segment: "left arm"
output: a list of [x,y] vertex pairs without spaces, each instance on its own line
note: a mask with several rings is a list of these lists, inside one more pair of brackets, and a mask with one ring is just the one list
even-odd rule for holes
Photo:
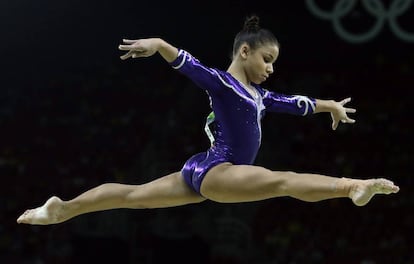
[[287,95],[274,92],[272,91],[264,90],[263,102],[267,110],[271,112],[290,113],[288,114],[300,115],[304,116],[324,112],[328,112],[331,114],[332,122],[332,129],[335,130],[338,126],[339,122],[348,123],[353,123],[356,121],[348,117],[348,113],[354,113],[357,111],[353,108],[346,108],[344,105],[350,102],[351,98],[347,98],[340,101],[318,99],[301,95]]
[[348,117],[348,113],[355,113],[357,109],[345,107],[345,103],[346,104],[351,101],[351,98],[347,98],[340,101],[328,100],[316,99],[315,102],[315,108],[314,113],[328,112],[331,114],[332,122],[332,129],[335,131],[338,126],[339,122],[346,123],[355,123],[355,120]]

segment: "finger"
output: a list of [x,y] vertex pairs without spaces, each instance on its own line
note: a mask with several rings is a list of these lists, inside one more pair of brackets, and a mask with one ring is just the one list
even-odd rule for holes
[[127,59],[133,55],[133,53],[134,52],[130,51],[125,54],[119,57],[123,60],[126,60]]
[[352,108],[345,108],[345,111],[348,113],[355,113],[356,111],[356,109]]
[[332,129],[335,130],[336,130],[338,126],[338,122],[333,121],[332,124]]
[[357,122],[353,119],[348,118],[346,121],[348,123],[352,123],[350,124]]
[[351,101],[351,98],[349,97],[344,99],[340,102],[341,105],[345,105],[347,103]]
[[132,55],[132,59],[133,58],[148,57],[148,53],[143,51],[138,51],[134,50]]
[[136,42],[137,40],[123,39],[123,42],[127,44],[132,44]]
[[353,119],[348,118],[340,121],[343,123],[355,123],[355,120]]
[[118,48],[120,50],[125,50],[123,51],[130,50],[134,47],[130,45],[119,45]]

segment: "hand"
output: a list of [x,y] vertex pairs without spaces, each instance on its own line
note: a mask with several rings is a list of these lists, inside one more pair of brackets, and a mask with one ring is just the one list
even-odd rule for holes
[[141,39],[135,40],[123,39],[123,41],[124,45],[119,45],[119,50],[128,51],[128,52],[120,57],[123,61],[131,57],[134,58],[143,57],[147,57],[151,56],[157,52],[158,51],[159,43],[158,39],[152,38],[148,38],[150,39]]
[[332,129],[335,131],[339,124],[339,122],[346,123],[355,123],[355,120],[348,117],[347,113],[355,113],[357,109],[344,107],[344,105],[351,101],[351,98],[346,98],[341,101],[337,102],[334,102],[334,104],[331,111],[332,125]]

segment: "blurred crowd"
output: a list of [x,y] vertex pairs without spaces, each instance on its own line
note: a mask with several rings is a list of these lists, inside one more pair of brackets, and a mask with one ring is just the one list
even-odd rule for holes
[[[370,204],[361,208],[354,206],[346,199],[307,203],[289,198],[280,198],[245,204],[218,204],[208,201],[200,204],[166,209],[142,210],[115,210],[88,214],[55,226],[39,226],[17,225],[15,220],[25,209],[40,206],[50,195],[57,195],[63,199],[70,199],[84,191],[105,182],[140,184],[181,169],[184,162],[190,156],[207,148],[209,143],[203,129],[206,116],[209,112],[207,95],[184,77],[171,70],[168,65],[144,68],[120,66],[115,63],[112,67],[51,77],[41,85],[5,90],[0,99],[0,119],[2,139],[0,143],[0,169],[3,183],[0,222],[0,263],[115,263],[164,263],[170,261],[180,263],[361,263],[414,263],[412,230],[414,197],[409,190],[412,185],[412,151],[410,141],[411,102],[403,92],[394,93],[382,76],[375,81],[368,78],[371,73],[362,72],[354,82],[344,80],[345,73],[339,69],[328,74],[317,72],[299,72],[293,77],[286,75],[283,80],[273,79],[265,87],[285,93],[300,93],[316,97],[341,99],[349,95],[354,97],[350,104],[357,109],[355,125],[343,125],[335,132],[330,131],[330,116],[322,114],[304,118],[277,114],[268,114],[263,121],[263,144],[256,163],[274,170],[291,170],[301,172],[316,172],[335,176],[360,178],[385,177],[394,181],[402,188],[399,194],[387,196],[376,196]],[[393,80],[397,87],[413,78],[403,72],[400,79]],[[345,85],[355,85],[350,91]]]

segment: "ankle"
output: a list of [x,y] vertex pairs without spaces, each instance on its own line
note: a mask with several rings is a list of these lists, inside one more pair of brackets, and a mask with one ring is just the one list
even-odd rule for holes
[[332,187],[334,191],[334,192],[339,193],[347,197],[350,197],[350,194],[353,188],[353,180],[349,178],[342,177],[335,180]]

